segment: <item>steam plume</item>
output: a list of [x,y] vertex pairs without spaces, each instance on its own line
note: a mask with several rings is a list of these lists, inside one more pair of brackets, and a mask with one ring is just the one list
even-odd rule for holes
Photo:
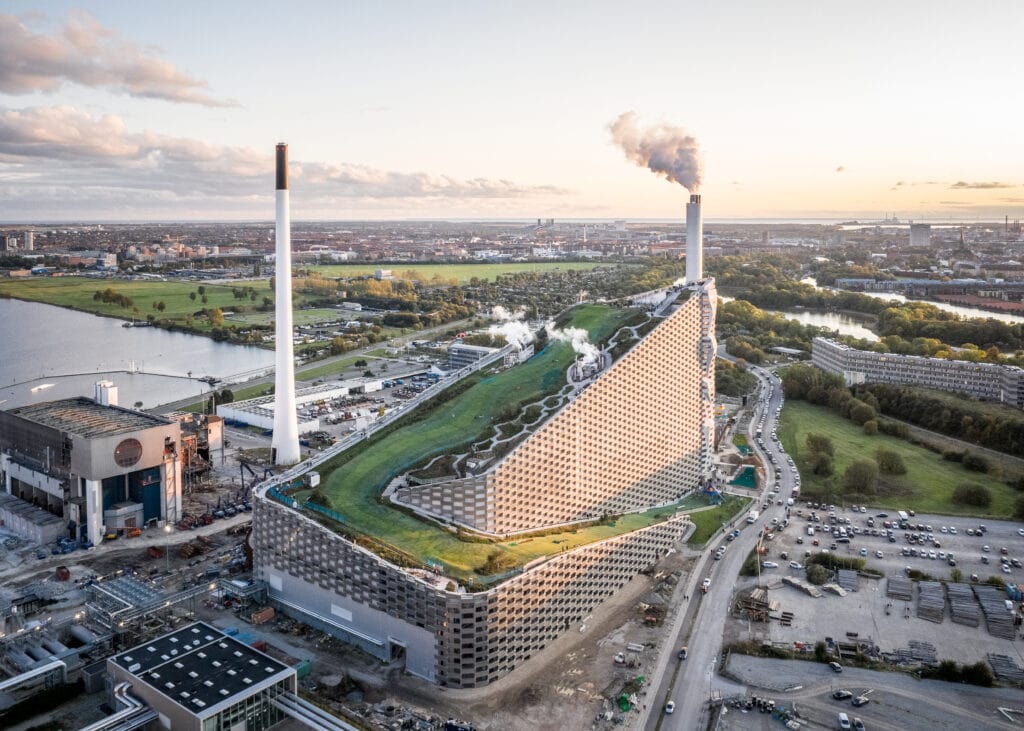
[[622,148],[627,158],[639,166],[648,168],[657,174],[665,176],[669,181],[678,183],[693,193],[697,193],[702,182],[703,166],[696,138],[688,135],[681,128],[660,124],[641,130],[637,124],[637,115],[630,111],[622,114],[610,127],[614,142]]
[[559,329],[555,327],[553,323],[547,323],[546,328],[549,340],[566,342],[570,343],[576,353],[583,356],[583,363],[592,363],[598,360],[599,352],[598,348],[590,342],[586,331],[581,328],[573,328]]
[[488,330],[489,335],[502,335],[509,344],[514,344],[521,349],[533,340],[533,335],[529,328],[521,321],[525,315],[525,309],[521,308],[512,314],[505,308],[499,305],[492,308],[491,315],[494,319],[499,320],[499,324],[491,325]]

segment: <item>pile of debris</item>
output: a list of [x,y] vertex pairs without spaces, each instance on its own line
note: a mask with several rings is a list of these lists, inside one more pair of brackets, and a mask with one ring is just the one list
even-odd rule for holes
[[948,583],[947,592],[949,598],[951,618],[954,623],[975,627],[980,625],[980,612],[976,598],[969,585],[964,583]]
[[736,604],[737,611],[743,612],[750,620],[766,622],[769,618],[769,614],[778,612],[780,605],[778,601],[769,601],[767,589],[760,587],[754,587],[748,595],[738,597]]
[[856,570],[846,569],[838,569],[837,574],[837,582],[845,591],[858,591],[858,574]]
[[1018,683],[1024,682],[1024,669],[1017,665],[1016,661],[1012,657],[995,653],[989,653],[987,657],[990,664],[996,677],[1002,680]]
[[917,607],[917,617],[936,623],[944,622],[945,606],[945,595],[943,583],[934,581],[920,581],[919,586],[919,595]]
[[913,582],[907,577],[898,575],[896,576],[890,576],[887,581],[887,597],[905,601],[911,601],[913,594]]
[[847,595],[847,591],[842,587],[838,584],[834,583],[828,583],[821,586],[822,590],[835,594],[841,597],[845,597]]
[[1006,608],[1007,595],[1004,589],[984,584],[975,584],[972,588],[980,603],[985,617],[989,633],[1000,638],[1011,640],[1015,638],[1016,631],[1013,616]]

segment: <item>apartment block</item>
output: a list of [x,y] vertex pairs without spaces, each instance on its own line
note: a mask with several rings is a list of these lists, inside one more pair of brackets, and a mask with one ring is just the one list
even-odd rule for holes
[[887,383],[913,385],[932,389],[962,393],[981,400],[1002,402],[1018,407],[1024,407],[1024,369],[1004,365],[857,350],[834,340],[816,337],[812,344],[812,363],[823,370],[842,375],[847,385],[866,383]]

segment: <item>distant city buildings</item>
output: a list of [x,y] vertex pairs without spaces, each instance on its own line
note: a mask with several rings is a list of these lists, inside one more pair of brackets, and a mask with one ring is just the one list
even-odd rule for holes
[[910,385],[965,394],[982,400],[1003,402],[1018,407],[1024,407],[1024,369],[1012,366],[858,350],[834,340],[817,337],[812,342],[812,363],[823,370],[841,375],[847,385],[867,383],[888,383]]

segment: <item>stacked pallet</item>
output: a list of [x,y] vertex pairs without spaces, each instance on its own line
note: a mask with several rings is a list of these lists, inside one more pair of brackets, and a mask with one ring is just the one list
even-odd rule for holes
[[897,662],[905,664],[913,664],[920,663],[931,664],[937,662],[937,657],[934,645],[930,643],[916,640],[910,640],[907,648],[899,648],[894,652],[897,658]]
[[845,591],[858,591],[858,575],[856,570],[840,569],[837,572],[837,582]]
[[1008,681],[1018,683],[1024,682],[1024,669],[1017,665],[1016,661],[1012,657],[995,653],[989,653],[987,657],[993,671],[997,678]]
[[951,617],[954,623],[975,627],[980,624],[980,609],[974,594],[971,590],[970,585],[963,583],[950,583],[946,586],[949,600]]
[[945,607],[945,594],[942,582],[928,581],[920,581],[919,586],[919,595],[917,607],[917,617],[936,623],[942,623],[944,619]]
[[1004,639],[1014,640],[1016,632],[1012,615],[1006,608],[1007,595],[1004,589],[984,584],[973,585],[973,590],[981,604],[982,610],[985,616],[987,626],[990,634]]
[[890,576],[887,581],[887,597],[905,601],[911,601],[913,594],[913,583],[908,577],[902,576]]

